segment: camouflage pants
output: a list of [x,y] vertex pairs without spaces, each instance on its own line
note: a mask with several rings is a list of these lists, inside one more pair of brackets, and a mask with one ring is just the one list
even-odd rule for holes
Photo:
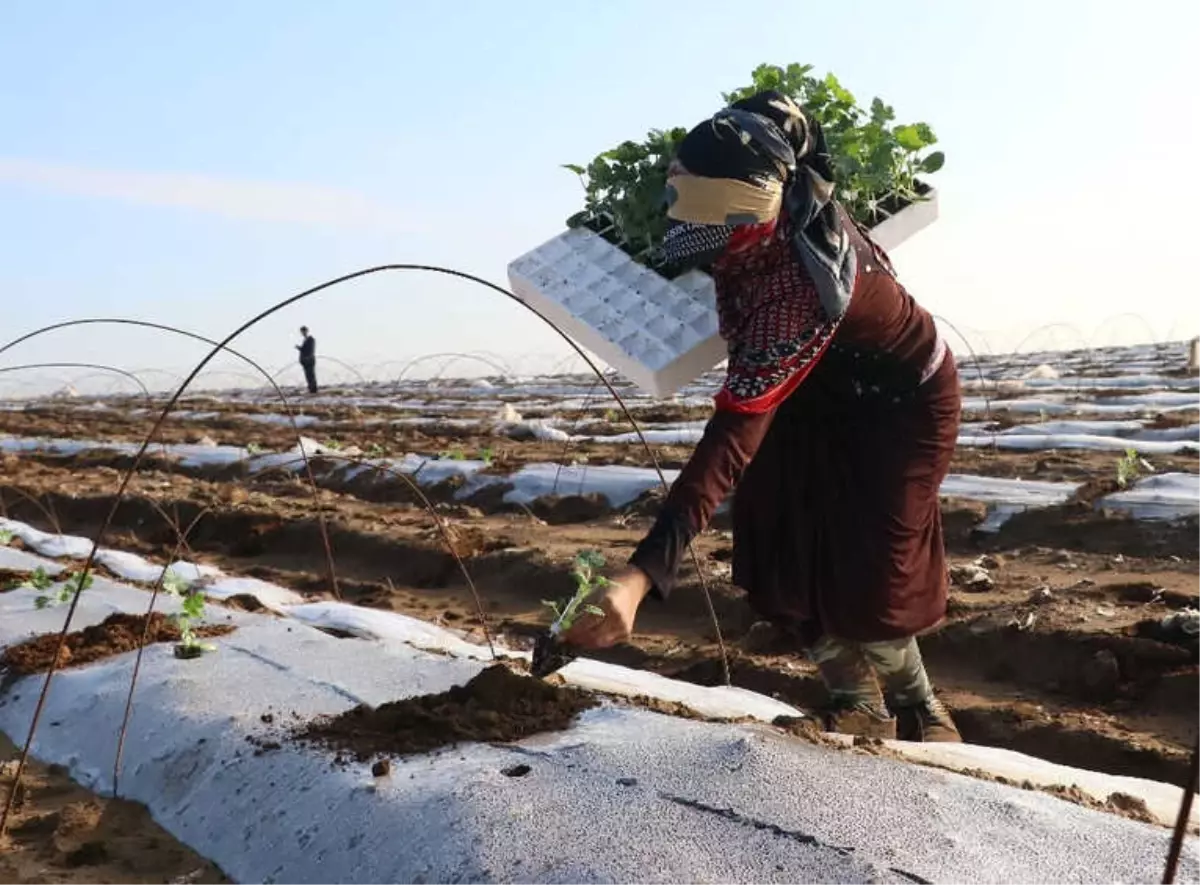
[[825,635],[806,651],[818,669],[835,706],[864,703],[881,708],[885,700],[889,708],[912,706],[929,699],[933,693],[915,636],[900,640],[866,643],[850,642]]

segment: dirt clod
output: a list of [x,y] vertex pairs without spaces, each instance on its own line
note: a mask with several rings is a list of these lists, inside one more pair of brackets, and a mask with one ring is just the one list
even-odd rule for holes
[[69,867],[75,868],[83,866],[92,866],[102,864],[109,860],[109,853],[104,843],[99,841],[88,841],[66,855],[65,864]]
[[1028,600],[1031,604],[1042,605],[1049,604],[1054,601],[1054,594],[1048,586],[1042,585],[1031,592]]
[[361,762],[380,754],[403,755],[422,753],[461,742],[513,742],[538,733],[565,729],[578,713],[597,705],[597,700],[580,691],[550,685],[541,680],[517,674],[504,665],[491,665],[467,683],[440,694],[416,697],[371,708],[362,704],[338,716],[319,719],[302,727],[295,737],[330,747]]
[[[58,663],[59,668],[79,666],[137,649],[145,624],[145,616],[118,613],[110,616],[99,624],[67,634]],[[0,666],[22,675],[45,671],[49,668],[58,648],[59,636],[56,632],[37,636],[7,648],[0,660]],[[156,612],[152,614],[145,644],[178,641],[182,638],[178,628],[166,615]],[[198,636],[209,637],[227,634],[235,628],[227,625],[202,627],[196,630]]]
[[392,767],[390,759],[385,757],[376,761],[372,766],[371,772],[374,777],[381,778],[390,775]]
[[987,592],[994,588],[995,582],[987,570],[979,565],[967,564],[954,566],[950,570],[950,576],[952,583],[956,586],[972,592]]
[[1099,650],[1085,665],[1082,674],[1083,683],[1092,694],[1098,697],[1111,697],[1115,695],[1120,681],[1120,669],[1119,662],[1115,654],[1107,649]]
[[251,594],[246,593],[244,594],[235,594],[224,599],[222,603],[227,607],[246,612],[260,612],[265,610],[265,607],[259,599]]
[[1126,816],[1145,822],[1152,823],[1157,822],[1144,800],[1121,792],[1113,792],[1107,798],[1106,804],[1112,809],[1121,813]]

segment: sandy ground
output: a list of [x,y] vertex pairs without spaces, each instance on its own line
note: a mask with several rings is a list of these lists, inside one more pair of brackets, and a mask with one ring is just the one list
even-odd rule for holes
[[[14,815],[10,819],[7,834],[0,838],[0,882],[20,883],[224,883],[229,881],[218,868],[195,853],[156,824],[142,805],[124,800],[101,797],[73,782],[61,766],[47,766],[35,761],[26,767]],[[7,796],[19,752],[12,743],[0,733],[0,796]]]
[[[1070,765],[1182,784],[1200,713],[1200,676],[1195,639],[1162,630],[1163,618],[1199,603],[1197,520],[1172,525],[1137,521],[1095,509],[1093,500],[1114,488],[1116,454],[1084,451],[1010,452],[962,448],[951,470],[971,474],[1086,483],[1077,500],[1017,516],[995,535],[976,531],[986,512],[978,502],[945,501],[943,509],[951,565],[985,563],[992,583],[985,588],[954,587],[946,621],[921,640],[931,675],[968,741],[1012,749]],[[317,460],[318,490],[282,469],[248,477],[240,468],[182,468],[152,456],[130,483],[104,544],[164,560],[176,555],[287,586],[311,599],[334,598],[412,615],[483,639],[479,609],[431,516],[397,477],[365,471],[348,478],[344,464]],[[597,498],[563,494],[522,507],[505,506],[496,488],[461,502],[450,484],[427,492],[476,586],[488,628],[510,646],[528,648],[547,620],[541,601],[571,592],[570,561],[580,549],[600,549],[612,563],[622,561],[649,526],[659,500],[653,493],[618,510]],[[0,855],[0,882],[222,882],[219,871],[159,829],[140,805],[98,798],[69,780],[61,769],[34,766],[26,776],[26,793]],[[811,709],[825,700],[818,678],[801,653],[755,623],[739,591],[728,583],[732,540],[721,520],[696,540],[703,578],[689,566],[669,606],[646,604],[631,642],[596,656],[706,685],[721,679],[716,635],[702,592],[707,585],[730,654],[733,683]],[[535,461],[648,464],[640,446],[511,440],[437,421],[418,427],[390,424],[396,412],[317,407],[306,411],[328,423],[301,432],[383,453],[415,452],[470,457],[487,450],[498,473]],[[47,530],[93,536],[112,507],[113,494],[130,459],[109,451],[66,456],[0,455],[0,513]],[[137,441],[148,421],[113,409],[92,413],[53,405],[31,412],[0,412],[0,434]],[[192,408],[220,413],[203,421],[169,421],[162,438],[174,442],[210,441],[284,450],[296,443],[291,429],[246,421],[259,407],[209,402]],[[647,421],[701,420],[706,409],[642,410]],[[1197,472],[1194,454],[1154,458],[1156,469]],[[678,467],[688,458],[689,446],[655,446],[662,467]],[[1193,423],[1192,413],[1162,416],[1163,427]],[[336,580],[330,581],[322,532],[328,533]],[[626,428],[602,423],[587,432],[618,433]],[[0,574],[0,592],[21,575]],[[0,740],[0,758],[11,759],[12,745]]]

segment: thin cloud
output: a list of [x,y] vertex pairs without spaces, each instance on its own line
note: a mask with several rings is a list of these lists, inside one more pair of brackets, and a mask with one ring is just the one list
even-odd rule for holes
[[81,196],[119,200],[138,204],[188,209],[218,214],[233,218],[345,227],[365,227],[412,232],[412,225],[395,210],[354,192],[317,185],[234,179],[193,174],[99,169],[39,161],[0,157],[0,182],[9,182]]

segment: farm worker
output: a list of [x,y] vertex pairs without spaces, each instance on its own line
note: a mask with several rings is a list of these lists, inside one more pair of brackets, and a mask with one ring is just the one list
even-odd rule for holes
[[299,351],[299,360],[304,373],[309,393],[314,394],[318,392],[315,369],[315,338],[309,332],[307,326],[303,326],[299,329],[302,336],[302,343],[295,348]]
[[562,640],[582,648],[605,647],[629,638],[643,597],[667,598],[689,541],[706,527],[714,511],[733,487],[733,583],[746,591],[751,608],[806,648],[830,694],[829,725],[838,730],[928,741],[961,740],[949,712],[934,695],[915,636],[943,619],[947,601],[947,572],[938,494],[956,444],[961,399],[956,365],[930,316],[899,283],[887,256],[833,198],[834,174],[821,127],[787,96],[766,91],[737,103],[694,128],[681,143],[668,175],[667,198],[669,223],[661,254],[675,266],[706,268],[715,281],[721,334],[728,344],[728,372],[701,440],[670,491],[655,524],[624,568],[594,600],[604,613],[582,616]]

